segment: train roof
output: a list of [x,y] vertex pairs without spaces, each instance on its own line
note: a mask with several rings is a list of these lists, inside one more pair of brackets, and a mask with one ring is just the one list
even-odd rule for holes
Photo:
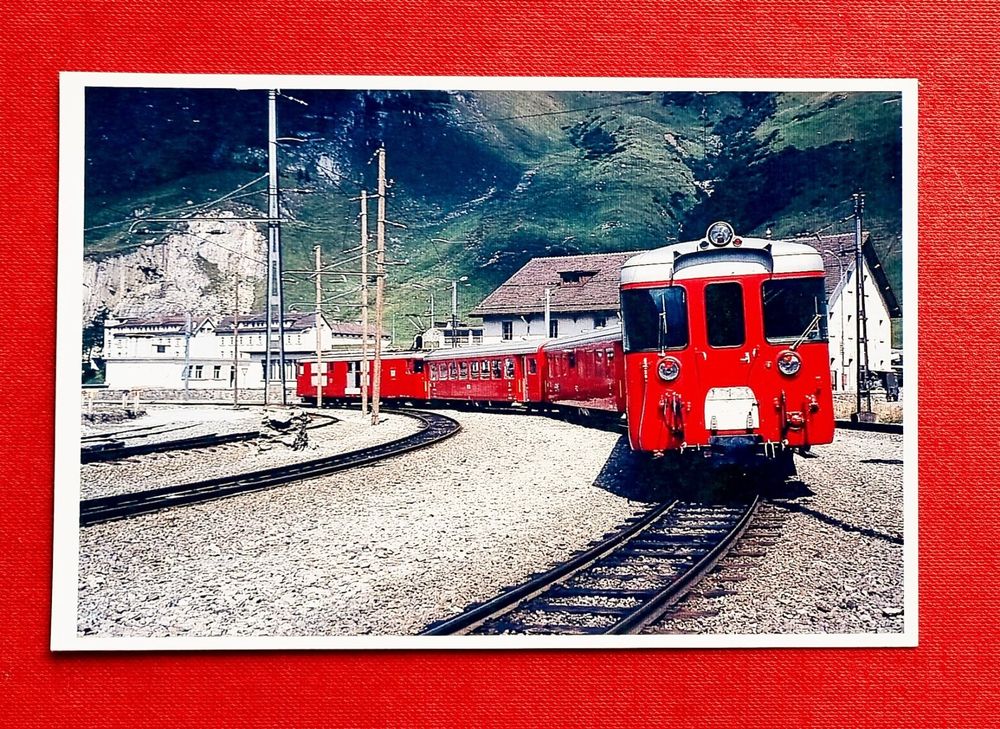
[[542,345],[551,340],[543,339],[534,339],[532,340],[514,340],[471,347],[446,348],[435,350],[424,357],[428,361],[432,361],[471,357],[513,354],[529,354],[537,352]]
[[609,326],[578,334],[549,340],[545,343],[543,349],[548,352],[568,346],[572,347],[580,344],[584,344],[601,341],[613,341],[621,338],[621,328],[620,324],[614,324]]
[[622,284],[751,274],[756,273],[813,273],[822,274],[825,270],[821,254],[808,244],[798,242],[745,237],[732,235],[728,244],[710,244],[707,238],[673,244],[636,255],[624,263],[621,273]]
[[[346,361],[358,361],[362,359],[362,353],[359,349],[355,351],[339,352],[330,354],[324,353],[322,357],[323,362]],[[386,360],[410,359],[421,358],[425,352],[412,350],[398,351],[389,351],[383,350],[381,354],[381,359]],[[316,357],[314,353],[297,361],[301,362],[316,362]],[[369,362],[374,360],[374,350],[370,348],[367,354]]]

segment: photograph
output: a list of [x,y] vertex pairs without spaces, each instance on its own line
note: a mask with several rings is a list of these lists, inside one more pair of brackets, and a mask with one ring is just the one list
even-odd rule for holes
[[59,227],[52,649],[64,651],[323,648],[637,648],[917,645],[916,81],[901,79],[713,79],[377,76],[255,76],[62,73],[60,80]]

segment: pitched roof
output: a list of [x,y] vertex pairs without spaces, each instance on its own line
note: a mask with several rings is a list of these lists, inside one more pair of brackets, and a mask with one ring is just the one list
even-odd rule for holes
[[[153,314],[141,316],[125,316],[117,317],[115,323],[105,324],[110,328],[120,327],[124,328],[147,327],[155,327],[163,334],[171,333],[182,334],[185,330],[187,319],[187,314]],[[191,331],[196,332],[211,319],[207,316],[191,316]]]
[[[852,270],[855,266],[854,243],[854,233],[846,233],[826,236],[816,236],[802,240],[813,246],[822,254],[826,272],[825,283],[828,300],[839,285],[843,274]],[[890,317],[902,317],[901,308],[876,251],[869,230],[862,233],[862,251],[868,268],[886,304]]]
[[619,287],[620,269],[624,262],[640,251],[629,251],[556,257],[541,257],[531,259],[509,279],[485,298],[470,314],[479,317],[504,314],[517,315],[543,312],[545,307],[545,288],[551,289],[550,311],[563,312],[617,310],[619,305]]
[[[315,317],[315,312],[306,312],[284,311],[284,331],[289,332],[302,331],[314,327]],[[260,311],[239,315],[238,324],[240,330],[266,330],[266,315]],[[230,315],[220,318],[217,330],[220,334],[231,333],[233,328],[233,317]]]

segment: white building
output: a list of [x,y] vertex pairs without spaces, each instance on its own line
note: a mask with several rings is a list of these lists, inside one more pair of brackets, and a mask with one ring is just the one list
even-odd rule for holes
[[[240,315],[234,331],[232,316],[222,317],[217,324],[208,317],[192,317],[189,331],[186,316],[182,314],[116,319],[109,318],[105,323],[104,346],[106,365],[105,381],[110,389],[206,389],[231,389],[236,383],[240,389],[262,389],[264,384],[266,321],[263,314]],[[294,384],[297,360],[315,355],[317,342],[316,317],[314,313],[286,312],[284,321],[285,383]],[[321,316],[319,322],[320,347],[327,353],[359,348],[361,344],[361,325],[356,323],[329,322]],[[272,380],[277,381],[281,377],[275,361],[272,365]],[[374,336],[369,335],[370,343],[374,346]],[[185,362],[189,369],[185,374]]]
[[[853,232],[848,234],[814,237],[806,241],[823,254],[826,272],[831,377],[835,391],[857,392],[857,350],[858,334],[855,243]],[[892,371],[892,320],[902,317],[902,311],[871,240],[870,233],[866,232],[862,235],[863,271],[863,285],[866,321],[868,370],[873,373],[887,373]]]
[[[621,266],[626,260],[641,251],[631,251],[559,257],[543,257],[531,259],[509,279],[484,299],[470,314],[483,319],[483,341],[488,342],[568,336],[592,330],[619,321],[619,280]],[[545,331],[546,300],[550,314],[548,331]]]
[[451,322],[435,322],[433,325],[418,335],[414,344],[416,349],[429,350],[445,348],[481,345],[484,341],[484,327],[480,325],[472,325],[458,321],[453,327]]

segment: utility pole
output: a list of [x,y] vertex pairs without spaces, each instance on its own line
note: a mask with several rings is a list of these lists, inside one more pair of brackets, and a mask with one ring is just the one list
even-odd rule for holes
[[238,410],[239,404],[238,383],[239,371],[238,367],[239,361],[238,345],[239,329],[239,266],[237,263],[237,270],[235,278],[233,318],[233,408]]
[[457,287],[458,281],[453,279],[452,284],[452,303],[451,326],[451,332],[452,348],[457,347]]
[[190,310],[185,311],[185,344],[184,389],[184,400],[187,401],[189,396],[189,384],[191,368],[190,361],[190,343],[192,323]]
[[368,289],[369,285],[368,268],[368,245],[369,241],[368,230],[367,203],[367,191],[361,190],[361,298],[362,320],[362,354],[360,378],[361,382],[362,415],[368,414],[368,383],[369,379],[368,354]]
[[376,425],[378,421],[380,401],[381,355],[385,277],[384,268],[385,234],[386,218],[385,214],[386,198],[385,163],[385,149],[382,145],[378,151],[378,208],[377,231],[376,274],[376,333],[373,384],[372,425]]
[[[855,227],[855,257],[857,332],[857,399],[856,408],[858,421],[871,421],[871,395],[868,384],[868,362],[867,325],[865,307],[862,226],[864,207],[864,194],[860,192],[853,194]],[[864,394],[867,407],[862,411],[862,398]]]
[[320,247],[317,243],[314,247],[315,257],[315,273],[316,277],[315,296],[315,316],[317,365],[315,373],[317,388],[317,405],[320,409],[323,404],[323,394],[324,374],[322,358],[321,311],[322,294],[321,289],[321,254]]
[[550,309],[551,297],[551,288],[546,287],[544,291],[545,300],[544,311],[544,328],[543,337],[547,338],[551,336],[551,313]]
[[[268,231],[266,327],[265,378],[264,403],[268,405],[274,355],[276,352],[281,388],[281,405],[287,404],[284,362],[284,323],[282,298],[282,281],[280,235],[280,218],[278,190],[276,100],[278,90],[272,89],[268,91],[268,219]],[[277,344],[275,353],[275,339]]]

